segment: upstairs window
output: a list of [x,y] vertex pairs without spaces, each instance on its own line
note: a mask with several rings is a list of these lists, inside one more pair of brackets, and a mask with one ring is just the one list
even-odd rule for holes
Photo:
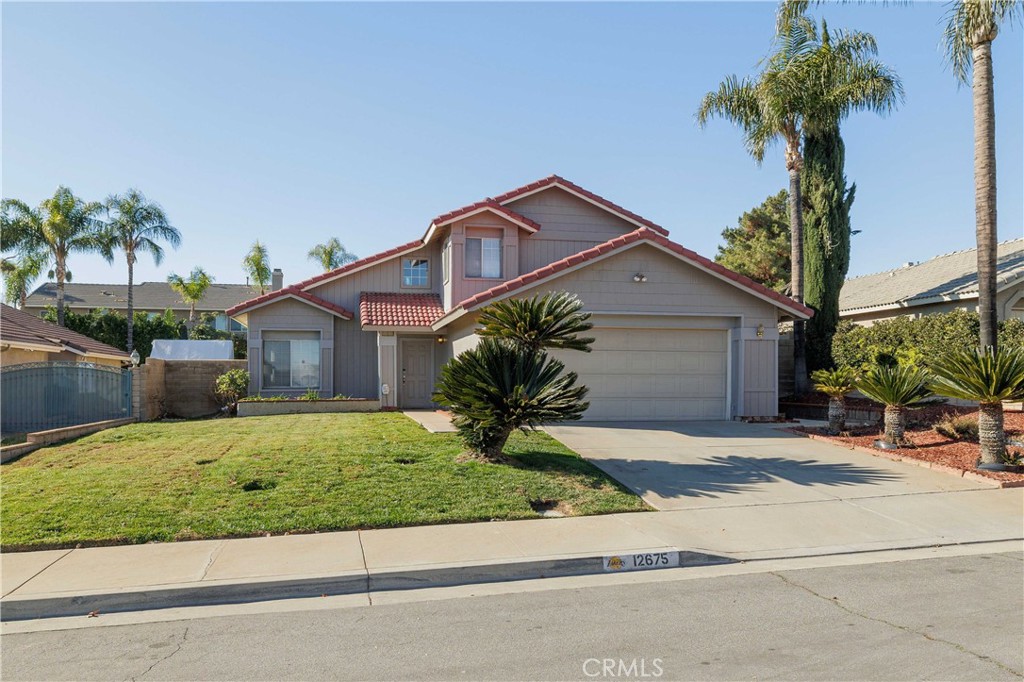
[[411,259],[403,259],[402,270],[402,286],[407,287],[424,288],[429,286],[429,263],[428,259],[409,258]]
[[465,276],[480,278],[501,278],[501,238],[467,238],[465,242]]

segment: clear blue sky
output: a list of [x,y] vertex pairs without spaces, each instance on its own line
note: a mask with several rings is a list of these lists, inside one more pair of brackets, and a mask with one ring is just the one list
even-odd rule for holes
[[[772,35],[775,3],[569,4],[4,4],[3,12],[3,195],[37,203],[62,183],[91,200],[135,186],[163,204],[184,240],[159,269],[143,258],[136,281],[159,279],[201,264],[221,282],[243,281],[239,263],[252,240],[260,238],[289,283],[318,271],[305,255],[311,246],[333,235],[362,257],[421,236],[432,216],[556,172],[667,227],[676,241],[712,257],[722,229],[788,181],[778,149],[759,167],[744,153],[738,131],[723,121],[698,130],[692,117],[702,95],[728,74],[752,74]],[[851,274],[864,274],[974,244],[971,96],[945,68],[940,46],[944,5],[922,2],[907,6],[821,6],[830,26],[870,30],[878,40],[882,57],[904,77],[907,103],[889,119],[857,113],[844,125],[848,177],[858,185]],[[1000,239],[1022,236],[1023,30],[1005,30],[995,42]],[[111,267],[98,256],[75,256],[69,264],[77,282],[125,282],[124,260]]]

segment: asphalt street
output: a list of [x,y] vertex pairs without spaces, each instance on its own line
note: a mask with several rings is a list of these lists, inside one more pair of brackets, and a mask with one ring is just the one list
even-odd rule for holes
[[0,673],[4,680],[309,680],[594,679],[995,680],[1024,678],[1024,556],[1014,552],[747,574],[685,580],[521,593],[309,611],[236,615],[187,620],[4,635]]

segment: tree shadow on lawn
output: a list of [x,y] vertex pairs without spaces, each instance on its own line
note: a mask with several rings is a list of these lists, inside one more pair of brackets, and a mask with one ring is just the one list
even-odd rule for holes
[[635,491],[624,485],[617,479],[593,463],[577,455],[560,453],[536,449],[526,449],[504,453],[512,462],[506,466],[512,466],[524,470],[549,473],[561,476],[570,476],[575,477],[588,487],[595,490],[610,487],[629,495],[636,495]]
[[786,481],[802,486],[843,486],[876,485],[901,479],[901,474],[850,463],[828,463],[815,460],[799,460],[781,457],[747,457],[734,456],[713,456],[694,463],[681,463],[663,460],[625,459],[608,459],[594,460],[593,464],[624,484],[626,488],[641,495],[652,493],[664,498],[681,497],[718,497],[724,494],[741,494],[757,486]]

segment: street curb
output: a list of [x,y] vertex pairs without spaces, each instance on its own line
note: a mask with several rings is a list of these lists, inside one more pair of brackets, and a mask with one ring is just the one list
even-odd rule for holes
[[[606,555],[568,558],[552,558],[478,565],[437,567],[412,570],[391,570],[334,576],[206,585],[195,584],[185,587],[153,588],[71,596],[44,595],[21,598],[10,596],[0,602],[0,621],[6,622],[61,617],[85,616],[92,613],[113,613],[197,606],[221,605],[389,591],[515,581],[619,572],[605,569]],[[734,563],[738,560],[723,556],[689,551],[679,551],[679,564],[637,570],[658,570]],[[634,549],[618,555],[625,556],[646,552]],[[673,548],[661,547],[653,552],[678,551]]]

